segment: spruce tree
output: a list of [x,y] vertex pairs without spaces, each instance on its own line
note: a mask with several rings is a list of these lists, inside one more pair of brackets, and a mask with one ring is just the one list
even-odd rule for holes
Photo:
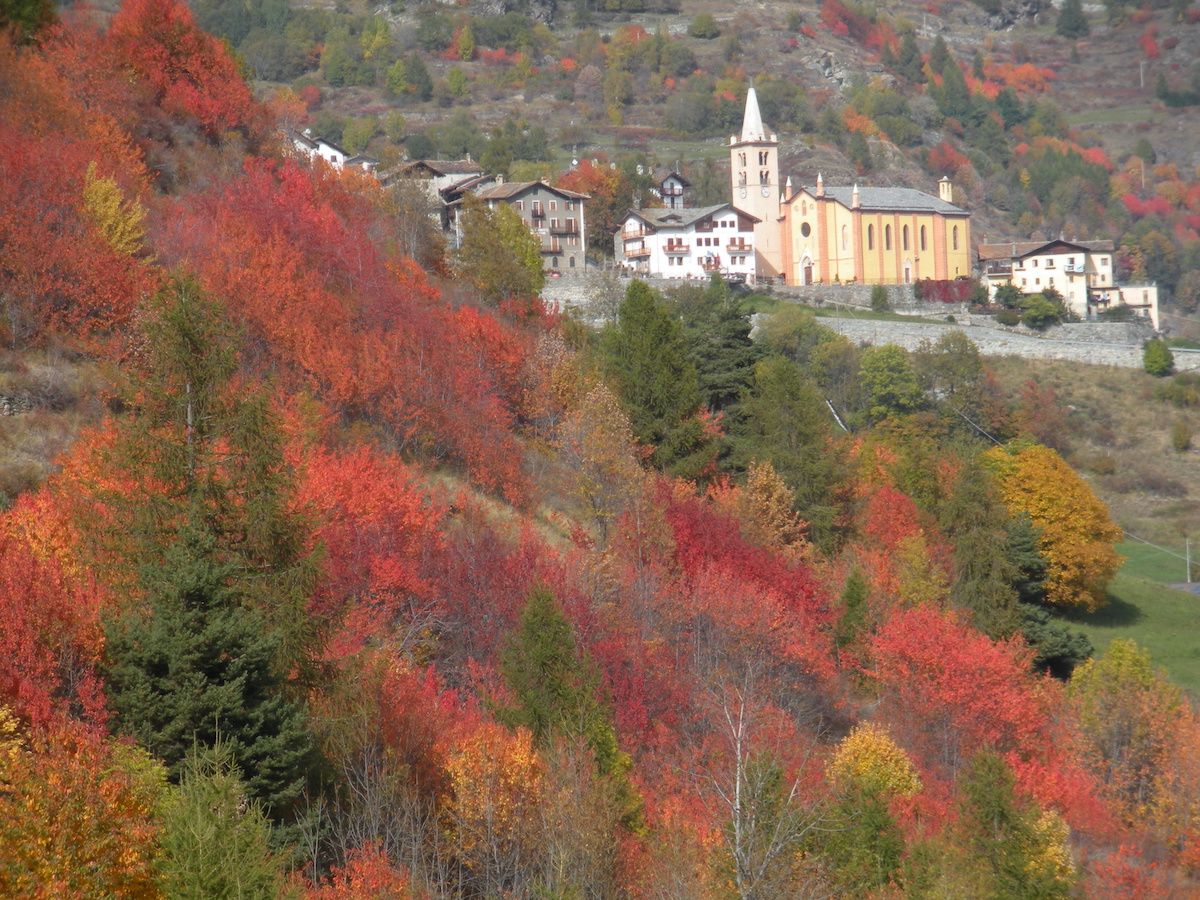
[[1070,39],[1085,37],[1090,34],[1090,27],[1082,7],[1082,0],[1065,0],[1056,22],[1056,33],[1060,36]]
[[244,779],[248,793],[281,822],[292,818],[303,790],[313,746],[302,709],[283,694],[283,683],[273,666],[280,639],[257,611],[238,602],[234,565],[218,560],[215,537],[204,527],[187,527],[160,561],[145,566],[141,576],[147,601],[106,625],[106,675],[116,731],[130,736],[166,763],[171,780],[179,781],[185,773],[189,752],[222,744]]
[[650,460],[659,467],[686,476],[689,462],[701,442],[702,430],[694,415],[700,407],[701,395],[695,364],[684,336],[681,323],[643,281],[636,280],[631,283],[619,308],[617,323],[608,325],[601,334],[601,351],[606,373],[610,376],[629,415],[634,435],[641,443],[655,448]]

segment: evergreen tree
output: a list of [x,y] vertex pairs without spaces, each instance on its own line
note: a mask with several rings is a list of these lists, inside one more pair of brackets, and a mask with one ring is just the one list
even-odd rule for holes
[[238,778],[237,767],[227,745],[220,743],[210,747],[197,747],[189,754],[179,786],[173,790],[163,814],[162,843],[164,852],[162,864],[166,897],[170,900],[276,900],[283,885],[283,861],[270,847],[271,828],[258,803],[249,797]]
[[923,57],[913,32],[908,30],[901,39],[896,58],[895,69],[896,74],[913,84],[923,84],[926,80]]
[[1009,765],[995,753],[984,750],[973,759],[962,779],[962,827],[967,863],[975,877],[975,891],[970,895],[981,900],[1005,900],[1009,898],[1037,898],[1041,900],[1064,900],[1072,896],[1074,876],[1066,843],[1067,831],[1065,824],[1053,814],[1040,815],[1036,807],[1016,795],[1015,779]]
[[606,774],[626,769],[629,761],[619,750],[609,708],[603,700],[599,673],[591,659],[578,648],[573,627],[549,591],[538,587],[532,593],[523,611],[518,625],[501,654],[501,672],[515,700],[515,706],[496,709],[497,718],[510,727],[522,726],[529,729],[537,746],[548,746],[558,737],[587,744],[594,754],[598,770]]
[[215,537],[203,527],[186,528],[160,561],[146,565],[140,577],[146,593],[145,608],[134,608],[106,625],[106,675],[116,731],[134,738],[167,765],[171,779],[178,781],[185,776],[189,752],[222,744],[231,761],[243,775],[248,792],[280,822],[291,818],[302,795],[313,746],[302,709],[283,694],[283,682],[273,667],[280,640],[278,633],[268,627],[260,613],[239,601],[234,564],[220,561]]
[[797,364],[781,356],[771,356],[757,365],[752,384],[743,401],[743,420],[734,436],[739,460],[744,466],[754,459],[767,460],[795,493],[797,511],[808,524],[810,538],[821,546],[830,547],[835,537],[835,526],[838,510],[836,492],[841,479],[841,460],[831,445],[832,429],[827,410],[812,381]]
[[706,289],[691,288],[678,291],[670,298],[682,321],[685,336],[694,359],[703,402],[711,412],[725,412],[726,427],[739,415],[741,395],[753,377],[754,366],[762,352],[751,338],[750,313],[744,309],[718,273],[714,273]]
[[662,468],[686,475],[701,448],[702,429],[695,415],[701,403],[701,392],[694,362],[684,337],[682,325],[644,282],[633,280],[618,311],[618,322],[605,327],[599,340],[605,371],[611,377],[629,414],[634,435],[641,443],[654,447],[651,462]]
[[1065,0],[1058,16],[1055,29],[1057,34],[1065,38],[1072,39],[1089,36],[1090,32],[1090,27],[1082,7],[1082,0]]
[[847,155],[860,174],[866,174],[874,170],[875,164],[869,145],[864,135],[858,131],[851,133],[847,147]]
[[415,99],[423,102],[431,99],[433,91],[433,84],[432,79],[419,53],[414,50],[405,59],[405,79]]
[[939,34],[935,39],[932,45],[929,60],[928,60],[930,71],[934,73],[942,74],[948,62],[953,62],[947,46],[942,36]]

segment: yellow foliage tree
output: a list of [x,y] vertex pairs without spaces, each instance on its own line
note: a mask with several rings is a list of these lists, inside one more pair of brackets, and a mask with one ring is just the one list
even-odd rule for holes
[[1039,551],[1048,559],[1046,601],[1065,607],[1081,607],[1091,612],[1105,604],[1107,586],[1125,559],[1115,552],[1115,545],[1121,540],[1122,532],[1111,520],[1107,508],[1082,478],[1071,469],[1056,451],[1040,445],[1026,445],[1018,448],[995,448],[986,454],[986,459],[997,479],[1003,501],[1011,514],[1027,513],[1033,525],[1040,530]]
[[860,723],[837,746],[827,768],[827,776],[837,787],[855,789],[863,794],[887,798],[913,796],[921,790],[922,785],[918,774],[908,755],[890,737],[885,729],[873,723]]
[[521,727],[512,733],[495,723],[483,722],[452,751],[447,766],[453,793],[447,805],[455,852],[477,881],[483,895],[498,896],[510,890],[518,894],[525,892],[513,887],[517,882],[529,888],[539,874],[544,766],[535,749],[531,732]]
[[91,162],[86,172],[83,194],[84,206],[96,227],[104,239],[115,252],[124,255],[132,255],[141,249],[145,231],[145,211],[139,203],[126,199],[114,177],[99,177],[96,163]]

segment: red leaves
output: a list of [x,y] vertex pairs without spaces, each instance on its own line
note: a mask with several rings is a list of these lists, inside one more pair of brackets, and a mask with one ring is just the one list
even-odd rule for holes
[[94,721],[102,721],[104,701],[93,669],[102,641],[98,618],[101,594],[89,578],[71,576],[46,540],[61,532],[52,522],[46,530],[30,534],[19,529],[20,518],[45,516],[45,512],[29,501],[22,503],[20,514],[10,513],[0,537],[0,595],[5,598],[0,625],[0,705],[9,705],[23,720],[42,727],[67,714],[85,714]]
[[195,267],[209,291],[226,299],[235,317],[245,326],[257,355],[250,364],[279,372],[290,387],[309,391],[350,413],[379,418],[393,430],[401,446],[419,448],[434,459],[449,455],[464,464],[472,481],[519,504],[528,490],[512,430],[520,397],[519,373],[528,347],[525,333],[472,309],[449,310],[410,259],[387,254],[387,225],[372,193],[351,192],[333,172],[306,170],[291,162],[279,167],[260,160],[248,163],[243,177],[221,188],[185,200],[176,207],[161,244],[164,256]]
[[943,779],[953,778],[959,767],[976,752],[984,747],[1022,759],[1040,754],[1044,742],[1050,706],[1047,686],[1030,673],[1030,650],[1019,640],[995,642],[971,628],[959,615],[925,606],[894,612],[871,641],[873,661],[868,672],[881,687],[881,711],[894,736],[913,753],[926,770]]
[[263,113],[225,48],[216,38],[200,30],[187,6],[177,0],[126,0],[109,26],[107,41],[115,59],[131,71],[150,103],[170,116],[196,121],[210,137],[216,137],[223,131],[236,128],[255,131],[264,125]]

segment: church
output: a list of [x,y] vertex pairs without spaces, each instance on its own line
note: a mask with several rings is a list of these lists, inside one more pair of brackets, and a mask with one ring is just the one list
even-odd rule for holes
[[765,130],[754,86],[749,87],[741,133],[729,138],[732,206],[758,220],[754,231],[755,280],[765,283],[773,281],[790,285],[849,283],[884,284],[911,283],[922,279],[945,280],[971,276],[970,214],[953,204],[950,179],[940,180],[937,197],[910,188],[826,187],[820,174],[814,186],[793,188],[790,178],[780,183],[778,138]]

